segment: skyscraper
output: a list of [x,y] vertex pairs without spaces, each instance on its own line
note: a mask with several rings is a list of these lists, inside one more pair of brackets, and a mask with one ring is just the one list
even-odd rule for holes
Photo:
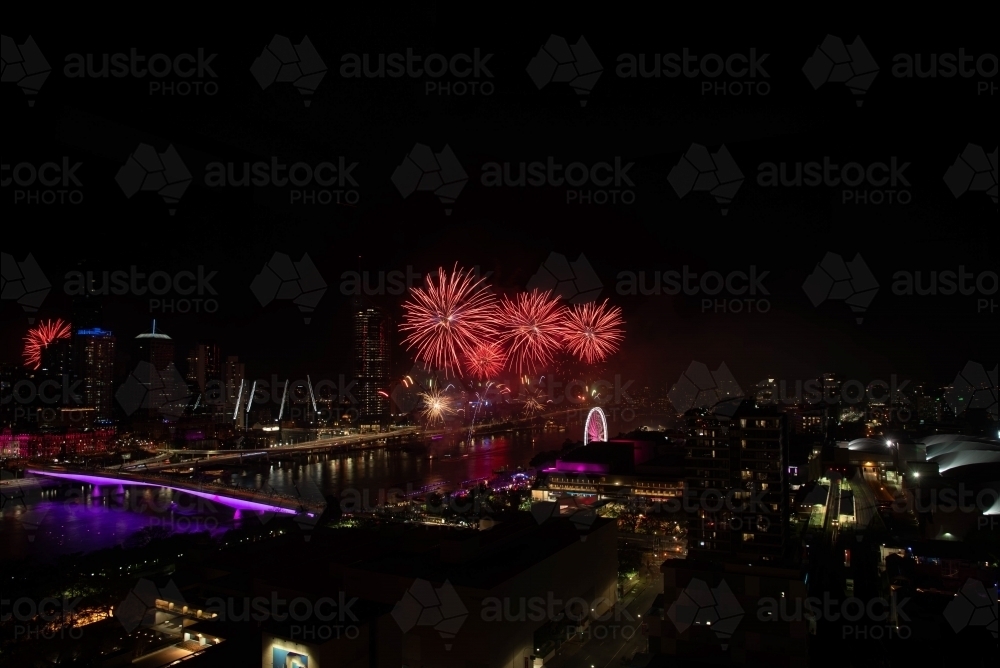
[[137,335],[135,341],[138,363],[133,373],[141,382],[148,392],[145,401],[145,416],[156,422],[162,422],[163,417],[168,415],[175,418],[182,414],[191,394],[175,365],[175,350],[174,341],[168,335],[157,331],[155,319],[151,331]]
[[158,371],[163,371],[169,365],[174,363],[175,348],[173,340],[168,335],[156,331],[156,323],[154,319],[151,332],[142,333],[135,337],[138,351],[138,360],[150,363]]
[[197,386],[198,390],[203,393],[213,381],[220,382],[222,377],[222,368],[219,348],[216,344],[208,343],[198,343],[189,353],[187,357],[187,370],[186,379]]
[[97,422],[110,423],[113,419],[113,378],[116,340],[112,332],[97,327],[75,330],[75,344],[77,359],[77,366],[83,403],[95,409],[95,418]]
[[[238,356],[228,356],[223,369],[222,379],[222,383],[224,390],[223,398],[226,413],[231,415],[236,409],[241,385],[246,377],[245,372],[245,365],[239,361]],[[249,388],[245,388],[244,393],[249,392]],[[241,399],[245,402],[245,396]]]
[[389,336],[390,322],[386,313],[381,309],[365,302],[362,297],[356,297],[353,303],[354,346],[353,357],[353,373],[357,383],[359,404],[357,408],[362,429],[377,429],[385,421],[388,411],[388,398],[378,394],[379,390],[385,390],[388,384],[390,373],[390,349]]

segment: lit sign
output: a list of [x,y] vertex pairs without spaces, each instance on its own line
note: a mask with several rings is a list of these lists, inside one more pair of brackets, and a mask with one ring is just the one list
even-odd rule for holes
[[293,651],[276,647],[272,647],[272,668],[308,668],[308,658],[306,655]]
[[98,328],[93,328],[91,329],[80,329],[77,331],[78,335],[89,336],[98,336],[109,335],[111,332]]

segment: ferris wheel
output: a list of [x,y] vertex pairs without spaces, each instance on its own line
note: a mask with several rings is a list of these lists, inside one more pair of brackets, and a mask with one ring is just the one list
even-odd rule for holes
[[593,442],[603,442],[607,441],[608,434],[606,418],[605,414],[600,407],[594,407],[588,414],[585,425],[584,438],[584,445]]

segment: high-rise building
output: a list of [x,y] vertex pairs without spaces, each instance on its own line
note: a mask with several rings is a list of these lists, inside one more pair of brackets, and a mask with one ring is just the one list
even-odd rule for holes
[[[228,356],[225,363],[222,374],[222,385],[224,389],[223,400],[226,411],[226,413],[231,415],[236,409],[241,385],[246,378],[245,365],[239,361],[238,356]],[[249,392],[249,388],[245,388],[244,393]],[[244,402],[246,397],[241,398]]]
[[189,353],[187,357],[187,369],[186,380],[196,385],[200,392],[204,393],[213,381],[220,382],[222,377],[222,369],[219,348],[216,344],[208,343],[198,343]]
[[721,559],[736,558],[742,561],[765,563],[778,561],[783,557],[788,533],[788,483],[787,478],[788,440],[787,416],[771,408],[757,408],[749,401],[744,401],[731,418],[708,415],[691,429],[686,467],[686,492],[693,514],[689,523],[689,555],[693,558]]
[[116,340],[112,332],[97,327],[74,330],[77,372],[80,383],[83,405],[95,408],[95,420],[99,423],[110,423],[113,419],[113,380]]
[[390,320],[382,309],[366,303],[359,297],[353,301],[354,348],[353,353],[353,372],[357,383],[359,407],[357,407],[362,428],[375,428],[386,420],[388,410],[388,398],[379,394],[379,390],[387,390],[390,373]]
[[175,348],[173,340],[168,335],[156,331],[156,323],[154,319],[152,327],[152,331],[140,334],[136,338],[138,353],[138,360],[152,364],[157,371],[162,371],[175,362]]

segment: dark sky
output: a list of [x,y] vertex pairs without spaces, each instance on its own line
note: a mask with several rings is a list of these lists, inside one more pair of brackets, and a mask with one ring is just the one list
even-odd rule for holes
[[[213,340],[248,363],[253,374],[333,376],[348,369],[350,300],[340,292],[342,272],[363,271],[430,271],[441,265],[479,266],[502,293],[522,289],[550,253],[586,257],[604,286],[601,296],[623,307],[628,333],[622,352],[608,365],[609,372],[669,384],[695,359],[714,369],[724,361],[742,385],[766,376],[804,379],[829,370],[866,381],[892,375],[947,384],[969,359],[995,365],[998,322],[996,295],[893,295],[895,272],[997,271],[997,206],[984,191],[954,197],[942,177],[969,143],[996,150],[996,96],[976,91],[981,82],[995,86],[996,58],[985,62],[993,77],[903,78],[892,75],[895,54],[929,54],[995,52],[995,39],[975,25],[929,24],[909,30],[826,17],[777,22],[735,20],[720,29],[714,19],[666,21],[623,9],[575,17],[531,10],[531,16],[498,17],[416,7],[348,14],[338,7],[331,18],[241,20],[239,30],[187,25],[181,30],[150,20],[124,28],[80,30],[37,19],[5,24],[4,34],[20,45],[31,34],[53,69],[31,107],[13,82],[1,86],[5,121],[3,164],[77,161],[82,204],[24,204],[16,191],[51,188],[4,186],[2,250],[21,260],[30,252],[54,286],[39,316],[70,317],[64,276],[79,265],[95,271],[214,271],[215,313],[151,313],[147,297],[115,296],[105,302],[105,325],[126,340],[147,329],[152,318],[185,349],[198,340]],[[273,156],[283,163],[356,162],[357,205],[288,204],[292,187],[208,187],[204,180],[208,163],[270,162]],[[492,95],[426,95],[429,78],[344,78],[340,69],[343,54],[407,52],[487,54]],[[692,272],[764,271],[768,313],[703,313],[702,296],[620,295],[616,288],[620,272],[680,271],[686,264]],[[547,161],[633,164],[628,173],[631,204],[567,204],[567,187],[488,187],[480,181],[486,163]],[[150,95],[150,77],[69,78],[64,71],[67,55],[128,53],[133,47],[141,54],[215,53],[211,76],[165,77],[163,85],[200,80],[217,87],[216,95]],[[757,182],[761,163],[836,163],[906,162],[905,186],[857,186],[871,198],[905,189],[909,204],[844,203],[844,186],[766,187]],[[751,96],[702,94],[703,83],[742,81],[733,77],[620,78],[617,71],[618,54],[681,54],[686,47],[694,55],[768,54]],[[310,256],[329,287],[308,324],[288,300],[260,306],[249,285],[275,252]],[[140,143],[175,148],[193,177],[173,216],[156,192],[125,197],[114,176]],[[416,143],[453,150],[470,178],[447,216],[436,195],[421,191],[404,199],[389,177]],[[859,252],[881,286],[860,324],[842,300],[813,306],[801,286],[828,251],[850,260]],[[277,32],[297,43],[307,34],[329,70],[305,108],[304,97],[288,82],[261,89],[249,68]],[[604,70],[583,106],[566,82],[536,88],[525,68],[553,32],[573,43],[583,34]],[[745,178],[726,214],[708,193],[676,194],[667,177],[692,143],[729,150]],[[836,81],[814,90],[801,68],[829,32],[851,42],[860,35],[880,69],[863,98]],[[17,362],[27,321],[20,307],[7,299],[0,305],[2,361]],[[372,297],[398,315],[400,296]],[[400,349],[395,359],[400,373],[411,363]]]

